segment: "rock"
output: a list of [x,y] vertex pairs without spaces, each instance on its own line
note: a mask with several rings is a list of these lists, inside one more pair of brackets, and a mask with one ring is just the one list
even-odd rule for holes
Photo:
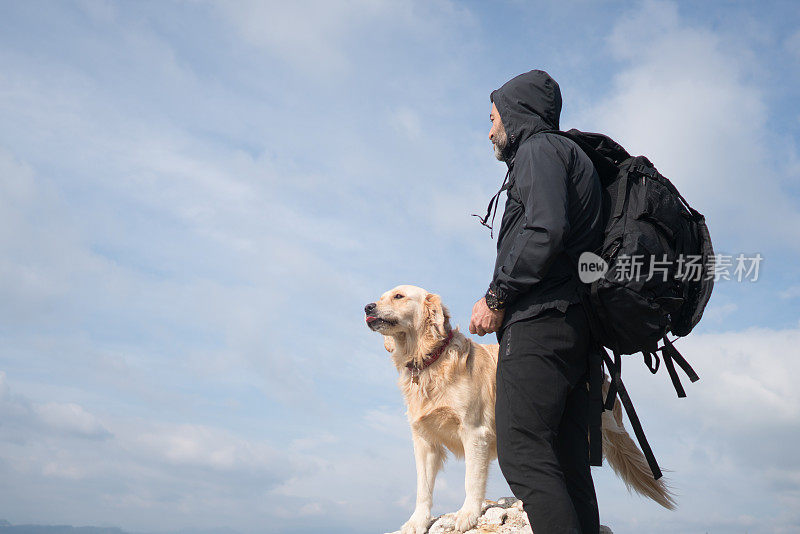
[[514,504],[519,500],[514,497],[503,497],[499,499],[498,498],[497,504],[503,508],[507,508],[514,505]]
[[[482,514],[479,518],[477,526],[464,534],[533,534],[526,514],[523,509],[521,501],[513,497],[503,497],[496,501],[485,500],[482,506]],[[440,515],[434,519],[427,534],[458,534],[455,530],[455,512]],[[603,525],[600,529],[600,534],[613,534],[610,528]],[[399,530],[390,534],[401,534]]]
[[429,529],[429,534],[444,534],[448,532],[453,532],[455,525],[455,513],[450,513],[439,517],[434,522]]
[[508,511],[498,506],[488,508],[480,518],[478,524],[493,525],[502,525],[508,516]]

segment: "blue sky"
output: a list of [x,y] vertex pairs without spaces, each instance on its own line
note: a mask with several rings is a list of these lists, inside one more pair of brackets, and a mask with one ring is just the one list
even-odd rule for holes
[[[654,376],[633,360],[626,368],[627,383],[654,448],[680,498],[676,513],[629,494],[607,466],[594,471],[603,522],[618,532],[792,532],[800,529],[800,393],[794,379],[800,372],[800,200],[798,142],[800,131],[800,13],[794,2],[387,2],[360,0],[349,2],[3,2],[0,6],[0,474],[0,517],[13,523],[96,524],[147,532],[227,527],[243,533],[373,533],[397,530],[413,509],[415,478],[410,434],[394,370],[378,336],[364,328],[362,306],[396,284],[413,283],[440,294],[462,330],[490,279],[495,244],[470,213],[480,213],[504,176],[488,142],[489,93],[512,76],[536,67],[547,70],[560,83],[564,98],[562,127],[606,132],[633,152],[646,154],[708,220],[717,253],[763,255],[758,282],[719,281],[702,324],[678,345],[702,376],[679,401],[665,375]],[[434,513],[453,511],[463,502],[463,463],[451,459],[436,485]],[[511,494],[495,462],[487,496]]]

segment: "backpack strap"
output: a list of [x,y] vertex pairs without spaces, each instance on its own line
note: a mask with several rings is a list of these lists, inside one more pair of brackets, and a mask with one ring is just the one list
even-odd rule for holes
[[[558,130],[546,130],[540,133],[549,133],[558,135],[569,139],[578,145],[581,150],[588,156],[594,165],[601,179],[601,183],[604,185],[616,178],[617,174],[619,170],[616,164],[598,150],[583,138],[584,133],[574,129],[565,132]],[[616,144],[611,140],[607,138],[611,143]],[[619,147],[623,152],[625,151]]]
[[628,178],[628,173],[623,173],[618,182],[617,197],[614,206],[613,212],[611,216],[612,219],[617,219],[622,215],[625,204],[625,199],[627,194]]
[[656,374],[658,370],[660,365],[660,361],[659,357],[656,353],[645,351],[642,352],[644,359],[645,363],[648,368],[652,374]]
[[[595,314],[590,302],[590,295],[580,286],[578,290],[582,305],[588,318],[592,337],[593,348],[590,354],[590,400],[592,404],[589,428],[590,454],[590,465],[598,466],[602,465],[602,411],[607,410],[613,410],[616,397],[619,396],[638,441],[640,447],[647,461],[655,481],[663,476],[654,454],[645,435],[640,421],[625,387],[621,379],[621,355],[615,351],[613,361],[601,342],[600,332],[601,326],[596,320]],[[604,403],[602,397],[602,367],[604,363],[611,377],[611,383]],[[575,265],[575,272],[577,277],[577,259]]]
[[[611,359],[604,347],[600,346],[603,359],[606,365],[611,371],[612,381],[612,385],[616,386],[620,400],[625,410],[640,447],[647,461],[655,480],[657,480],[663,476],[653,452],[645,435],[640,421],[633,406],[632,402],[620,377],[621,371],[619,355],[615,352],[616,365]],[[611,400],[613,407],[613,397]]]
[[617,381],[614,380],[613,372],[617,372],[621,376],[621,360],[620,355],[616,352],[612,351],[614,355],[614,360],[610,366],[606,365],[608,369],[611,380],[610,388],[607,394],[604,409],[609,411],[613,410],[618,390],[617,385]]
[[589,356],[589,383],[590,389],[589,393],[590,403],[589,442],[590,465],[598,466],[602,466],[602,417],[603,407],[602,386],[603,382],[602,357],[601,353],[597,347],[594,346]]
[[656,350],[661,351],[663,356],[665,365],[667,369],[674,387],[679,398],[687,397],[673,363],[677,363],[689,378],[691,382],[699,381],[699,377],[692,367],[674,346],[667,336],[664,336],[664,346]]
[[603,375],[603,363],[599,331],[600,325],[596,322],[595,315],[589,301],[589,296],[579,279],[577,261],[572,254],[568,254],[575,268],[574,273],[578,280],[579,285],[577,290],[580,298],[580,303],[586,315],[590,328],[592,347],[589,356],[589,378],[590,416],[589,431],[590,465],[597,466],[602,466],[602,413],[604,409],[604,403],[602,395]]

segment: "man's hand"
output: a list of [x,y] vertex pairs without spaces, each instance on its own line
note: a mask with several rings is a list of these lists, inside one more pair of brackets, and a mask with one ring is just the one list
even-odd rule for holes
[[504,309],[492,310],[487,306],[485,298],[481,298],[473,307],[471,320],[469,327],[469,332],[481,336],[490,333],[496,332],[500,327],[502,323],[504,315]]

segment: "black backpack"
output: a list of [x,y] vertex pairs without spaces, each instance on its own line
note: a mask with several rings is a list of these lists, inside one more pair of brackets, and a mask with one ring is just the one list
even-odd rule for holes
[[[648,368],[654,373],[659,369],[659,351],[679,397],[686,395],[675,368],[676,362],[693,383],[700,378],[673,345],[675,339],[689,334],[700,319],[713,289],[713,248],[704,216],[691,207],[667,178],[660,174],[645,156],[632,157],[626,150],[607,136],[572,129],[566,132],[550,131],[574,141],[591,159],[601,179],[603,194],[604,239],[601,248],[595,252],[609,267],[603,276],[590,284],[580,284],[586,291],[580,296],[591,317],[593,333],[603,360],[611,376],[611,387],[605,401],[605,408],[611,410],[618,392],[656,480],[662,476],[620,377],[621,369],[620,355],[642,352]],[[613,361],[604,346],[614,353]],[[667,336],[671,333],[677,337],[671,341]],[[658,275],[652,273],[658,265]]]

